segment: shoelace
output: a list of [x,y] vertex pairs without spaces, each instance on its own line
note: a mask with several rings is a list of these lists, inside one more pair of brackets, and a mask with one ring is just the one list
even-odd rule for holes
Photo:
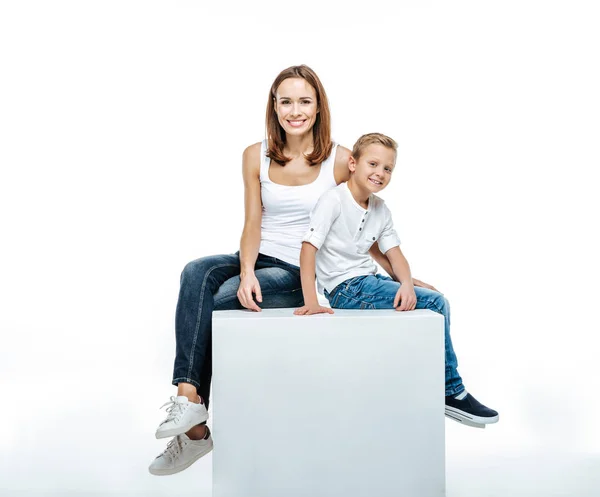
[[160,424],[163,424],[173,420],[178,421],[181,416],[186,410],[187,406],[179,402],[175,396],[171,396],[170,401],[162,405],[160,408],[161,409],[166,406],[168,406],[166,410],[168,414],[165,420]]
[[163,451],[163,455],[169,456],[171,462],[175,462],[180,455],[182,450],[185,445],[185,442],[182,443],[182,438],[178,435],[171,440],[167,445],[166,449]]

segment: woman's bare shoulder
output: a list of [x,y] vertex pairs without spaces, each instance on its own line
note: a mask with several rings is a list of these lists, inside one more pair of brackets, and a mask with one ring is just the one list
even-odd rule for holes
[[336,156],[335,161],[336,163],[341,162],[342,162],[346,163],[349,157],[350,157],[351,151],[347,148],[341,145],[338,145],[336,152]]
[[339,145],[337,148],[336,153],[334,171],[336,183],[339,184],[348,180],[350,175],[350,172],[348,168],[348,161],[351,155],[351,151],[345,147]]
[[260,169],[260,163],[261,141],[253,144],[246,147],[243,153],[243,167],[245,171],[252,172],[258,172]]
[[257,142],[257,143],[252,144],[245,148],[244,153],[244,158],[248,157],[249,158],[258,158],[260,154],[261,146],[261,142]]

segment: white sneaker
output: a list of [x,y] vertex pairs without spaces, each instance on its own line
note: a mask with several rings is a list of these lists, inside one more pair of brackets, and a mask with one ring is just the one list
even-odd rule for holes
[[165,403],[162,407],[169,406],[167,409],[168,414],[165,420],[161,422],[155,433],[156,439],[165,438],[183,434],[190,430],[191,428],[208,420],[208,413],[204,404],[197,404],[189,401],[187,397],[183,396],[172,397],[169,402]]
[[201,457],[209,453],[213,448],[213,441],[209,431],[209,438],[200,440],[191,440],[187,435],[183,434],[176,436],[168,443],[166,448],[163,453],[156,457],[149,467],[149,472],[154,475],[169,475],[177,473],[187,468]]

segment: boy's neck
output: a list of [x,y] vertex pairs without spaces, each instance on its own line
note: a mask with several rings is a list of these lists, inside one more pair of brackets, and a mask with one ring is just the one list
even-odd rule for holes
[[314,145],[313,137],[312,132],[301,136],[286,136],[286,142],[284,146],[284,154],[293,158],[297,158],[302,156],[313,151]]
[[347,182],[347,186],[352,195],[354,199],[359,205],[367,210],[368,206],[369,199],[371,192],[361,189],[353,180],[353,175]]

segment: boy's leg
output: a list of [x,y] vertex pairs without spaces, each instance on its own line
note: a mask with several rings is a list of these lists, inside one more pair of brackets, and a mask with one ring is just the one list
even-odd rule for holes
[[[429,309],[444,316],[445,324],[445,343],[446,415],[460,422],[480,426],[484,424],[496,422],[498,418],[497,412],[482,405],[465,390],[460,376],[457,370],[457,359],[453,347],[450,334],[450,307],[448,302],[441,293],[420,287],[415,287],[415,292],[417,299],[416,309]],[[325,294],[333,308],[354,309],[388,309],[393,308],[394,298],[401,284],[386,276],[379,275],[356,277],[341,284],[330,294]]]
[[326,293],[325,296],[329,301],[332,308],[347,309],[389,309],[393,308],[394,299],[397,292],[401,285],[390,278],[379,275],[368,275],[353,278],[338,285],[331,294]]
[[[377,274],[354,278],[341,284],[329,298],[332,307],[348,309],[393,309],[394,299],[401,284],[388,277]],[[416,309],[430,309],[444,316],[445,324],[445,360],[446,396],[456,395],[465,390],[457,370],[457,359],[453,349],[450,333],[450,310],[448,302],[441,293],[420,287],[415,287],[415,292],[417,299]]]
[[458,363],[456,355],[453,348],[450,332],[450,307],[449,303],[441,293],[422,287],[415,287],[415,292],[417,299],[416,309],[429,309],[444,316],[445,346],[445,360],[446,396],[455,396],[461,393],[464,389],[461,378],[457,370]]
[[475,427],[485,427],[485,424],[493,423],[498,421],[498,413],[480,403],[469,393],[465,389],[457,369],[458,363],[456,355],[454,351],[450,334],[450,306],[448,301],[440,292],[420,287],[414,287],[417,298],[416,309],[429,309],[444,316],[445,324],[445,366],[446,386],[445,415],[456,421]]

